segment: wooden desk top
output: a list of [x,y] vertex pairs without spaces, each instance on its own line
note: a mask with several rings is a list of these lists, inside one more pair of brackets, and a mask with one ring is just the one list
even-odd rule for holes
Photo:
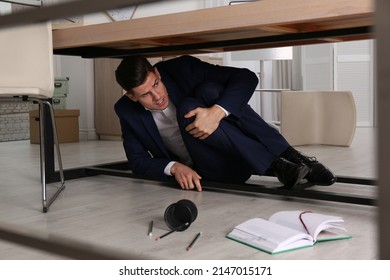
[[137,53],[151,56],[155,56],[190,53],[204,53],[229,51],[249,49],[332,42],[373,38],[372,30],[374,13],[373,0],[309,0],[262,0],[256,2],[163,15],[109,23],[58,29],[53,30],[53,45],[55,54],[75,55],[88,58],[99,57],[120,57]]

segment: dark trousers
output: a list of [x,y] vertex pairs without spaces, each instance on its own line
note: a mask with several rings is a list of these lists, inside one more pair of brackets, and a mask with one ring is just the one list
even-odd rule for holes
[[284,138],[279,132],[269,125],[248,105],[242,107],[242,115],[240,119],[230,116],[222,120],[217,130],[204,140],[200,140],[194,137],[185,131],[185,127],[189,124],[194,121],[194,118],[187,119],[183,117],[187,112],[198,107],[208,108],[214,104],[223,88],[221,85],[214,83],[204,83],[197,87],[195,94],[195,98],[187,98],[177,107],[177,117],[183,140],[192,159],[194,164],[194,169],[201,175],[203,179],[221,182],[241,183],[247,181],[252,174],[263,175],[275,159],[290,146]]

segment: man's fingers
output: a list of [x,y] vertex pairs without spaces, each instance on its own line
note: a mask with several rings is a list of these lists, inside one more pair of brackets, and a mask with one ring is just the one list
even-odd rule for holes
[[180,185],[182,189],[186,190],[193,189],[194,187],[194,185],[192,180],[192,176],[188,175],[186,176],[184,175],[180,177],[179,181],[179,185]]
[[197,138],[203,139],[207,138],[210,134],[204,131],[200,131],[199,129],[195,127],[191,124],[186,127],[186,131],[194,137]]
[[196,115],[196,110],[198,109],[195,109],[190,111],[183,116],[186,118],[190,118]]
[[192,180],[192,176],[193,175],[189,174],[183,178],[185,181],[186,188],[187,190],[195,188],[194,187],[194,185]]
[[171,169],[172,175],[174,175],[176,180],[180,186],[183,190],[188,190],[196,188],[198,191],[202,191],[202,188],[200,182],[201,176],[196,172],[190,168],[184,165],[179,163],[175,163],[172,167]]
[[202,187],[199,178],[200,180],[200,176],[197,176],[199,177],[195,179],[191,176],[186,176],[188,177],[183,176],[179,181],[179,184],[183,190],[188,190],[195,189],[195,187],[198,191],[202,191]]
[[195,180],[195,183],[197,191],[201,192],[202,191],[202,187],[200,181],[201,180],[197,180],[196,182]]

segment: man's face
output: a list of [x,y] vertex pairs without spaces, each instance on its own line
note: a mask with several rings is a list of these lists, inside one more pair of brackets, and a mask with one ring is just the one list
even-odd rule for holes
[[132,93],[127,93],[127,95],[131,100],[135,102],[139,102],[141,105],[150,110],[162,110],[168,107],[169,101],[168,94],[166,89],[156,68],[154,72],[149,72],[145,82],[139,86],[134,88],[133,89]]

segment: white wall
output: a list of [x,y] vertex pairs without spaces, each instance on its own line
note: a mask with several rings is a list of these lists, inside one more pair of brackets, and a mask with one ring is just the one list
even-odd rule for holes
[[69,77],[69,93],[66,102],[66,109],[79,109],[80,111],[79,124],[80,140],[89,140],[98,139],[95,132],[94,115],[94,87],[93,64],[93,60],[89,59],[84,59],[77,57],[70,57],[55,56],[55,77]]
[[10,3],[0,2],[0,15],[3,15],[11,13],[11,5]]

